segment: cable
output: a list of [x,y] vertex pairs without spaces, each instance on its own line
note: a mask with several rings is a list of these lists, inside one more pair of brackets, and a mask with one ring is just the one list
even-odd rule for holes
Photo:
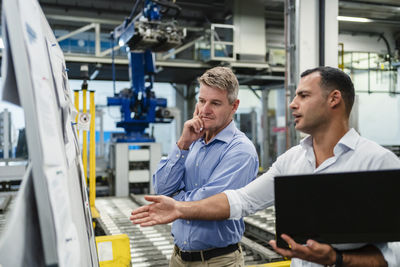
[[111,41],[111,46],[112,52],[111,50],[112,62],[112,71],[113,87],[113,94],[115,97],[116,93],[116,86],[115,69],[115,64],[114,47],[114,38],[112,34]]

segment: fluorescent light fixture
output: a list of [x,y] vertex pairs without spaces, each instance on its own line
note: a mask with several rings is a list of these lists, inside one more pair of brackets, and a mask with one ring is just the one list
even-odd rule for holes
[[2,39],[0,36],[0,49],[4,49],[4,44]]
[[364,23],[368,22],[372,22],[373,20],[367,18],[357,17],[338,16],[337,15],[337,20],[340,21],[358,22]]

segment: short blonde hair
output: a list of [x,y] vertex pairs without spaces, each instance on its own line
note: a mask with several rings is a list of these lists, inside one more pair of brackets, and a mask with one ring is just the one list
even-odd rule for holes
[[206,85],[213,88],[217,88],[222,90],[226,90],[229,103],[231,104],[237,99],[238,95],[239,85],[238,81],[236,77],[230,68],[224,67],[215,67],[208,70],[198,79],[198,83]]

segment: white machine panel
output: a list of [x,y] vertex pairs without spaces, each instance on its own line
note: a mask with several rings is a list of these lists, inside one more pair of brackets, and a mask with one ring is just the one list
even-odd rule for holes
[[131,170],[133,171],[129,171],[129,183],[136,183],[149,182],[150,180],[150,171],[148,170]]
[[150,159],[150,150],[148,149],[137,149],[135,150],[129,150],[129,161],[137,162],[140,161],[149,161]]

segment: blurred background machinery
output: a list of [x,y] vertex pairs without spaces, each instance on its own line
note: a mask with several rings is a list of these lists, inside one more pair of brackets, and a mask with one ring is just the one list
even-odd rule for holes
[[[133,17],[140,1],[136,1],[130,16],[112,32],[112,37],[121,47],[125,46],[128,52],[129,66],[130,88],[125,89],[107,98],[107,106],[120,106],[121,121],[117,122],[117,127],[122,127],[125,133],[113,135],[110,152],[110,163],[114,179],[114,191],[116,196],[128,196],[129,192],[142,193],[152,193],[151,176],[154,172],[161,157],[161,146],[155,140],[149,128],[150,123],[170,123],[173,118],[167,107],[167,100],[163,98],[157,98],[153,90],[154,78],[156,74],[156,69],[153,52],[165,52],[181,44],[184,37],[184,31],[177,28],[175,18],[180,14],[180,7],[172,2],[146,0],[142,11],[137,16]],[[174,18],[167,20],[163,20],[162,15],[170,10],[174,10],[175,14]]]

